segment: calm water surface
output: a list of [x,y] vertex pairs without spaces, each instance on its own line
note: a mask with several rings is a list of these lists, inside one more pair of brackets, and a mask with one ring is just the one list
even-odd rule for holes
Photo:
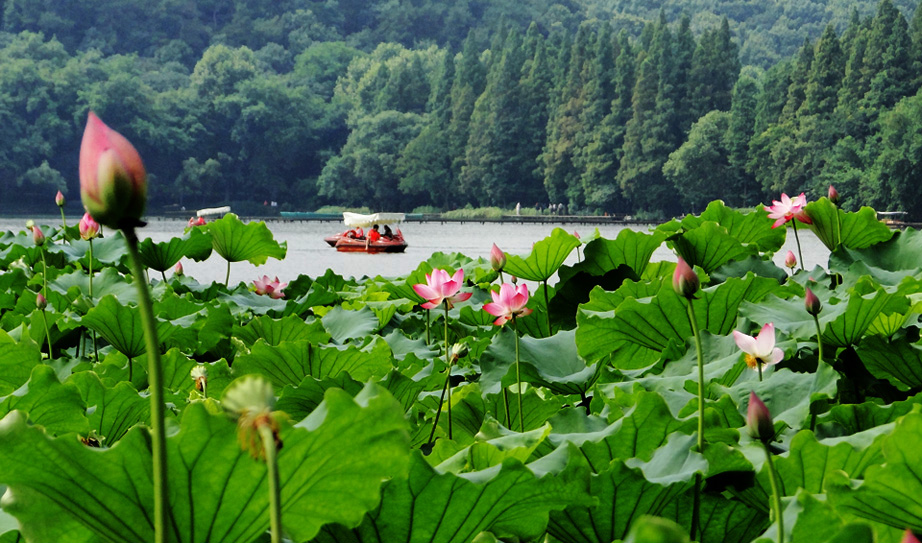
[[[285,260],[269,259],[266,264],[257,267],[247,262],[232,263],[231,268],[231,285],[241,281],[249,282],[263,275],[277,276],[284,282],[301,274],[315,277],[330,269],[345,277],[381,276],[390,277],[408,274],[435,252],[459,252],[472,258],[487,257],[494,242],[506,252],[525,256],[530,252],[533,243],[550,235],[556,226],[571,232],[576,231],[585,237],[594,232],[595,225],[572,224],[458,223],[405,223],[400,226],[409,245],[404,254],[389,254],[339,253],[324,242],[323,237],[345,230],[344,224],[332,222],[303,222],[269,221],[268,225],[276,240],[287,242],[288,251]],[[227,263],[214,253],[207,261],[198,263],[184,259],[183,264],[186,273],[200,282],[224,281]],[[159,242],[182,234],[186,220],[154,219],[138,232],[141,240],[148,237]],[[799,229],[807,269],[827,265],[829,252],[809,230]],[[598,225],[602,237],[613,239],[625,228],[646,231],[653,227],[642,225]],[[0,219],[0,231],[18,231],[24,229],[25,219]],[[780,267],[788,250],[797,251],[794,237],[789,230],[785,246],[773,258]],[[652,261],[676,259],[674,255],[664,244],[653,253]],[[36,218],[38,224],[59,225],[60,217]],[[574,250],[566,264],[576,264],[578,254]],[[76,224],[80,217],[68,217],[68,225]]]

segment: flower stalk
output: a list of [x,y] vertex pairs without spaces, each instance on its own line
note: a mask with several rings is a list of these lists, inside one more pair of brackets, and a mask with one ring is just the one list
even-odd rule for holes
[[281,543],[282,525],[282,516],[280,482],[277,461],[277,455],[276,436],[271,426],[267,424],[259,424],[258,429],[264,451],[268,474],[270,526],[270,537],[271,543]]
[[[89,290],[88,294],[91,302],[93,301],[93,239],[88,239],[89,246],[88,253],[89,261],[88,272]],[[94,355],[94,359],[97,364],[99,361],[98,356],[97,337],[94,329],[92,335]]]
[[523,396],[520,372],[520,361],[519,338],[517,320],[514,313],[511,318],[514,326],[515,344],[515,358],[516,378],[520,431],[524,433],[524,421],[522,396]]
[[772,509],[776,520],[778,532],[777,539],[777,543],[784,543],[783,514],[781,496],[778,481],[778,475],[774,463],[773,456],[770,450],[768,443],[763,442],[762,445],[766,455],[766,463],[768,467],[772,492]]

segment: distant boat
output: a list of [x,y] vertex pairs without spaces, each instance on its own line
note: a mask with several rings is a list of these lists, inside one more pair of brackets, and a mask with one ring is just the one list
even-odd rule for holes
[[323,238],[330,246],[336,248],[338,252],[395,253],[404,252],[407,246],[402,233],[399,228],[393,233],[381,233],[379,238],[373,242],[368,240],[364,229],[376,226],[385,226],[396,224],[405,220],[405,213],[379,213],[368,215],[347,212],[343,212],[343,221],[349,229],[341,233]]
[[231,206],[220,206],[222,207],[207,208],[199,209],[196,214],[197,217],[204,217],[223,216],[231,212]]

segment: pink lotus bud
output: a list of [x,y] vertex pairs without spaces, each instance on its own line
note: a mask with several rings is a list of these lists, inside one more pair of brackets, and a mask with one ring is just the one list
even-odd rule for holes
[[837,205],[839,200],[839,195],[834,186],[830,185],[828,191],[828,198],[832,203]]
[[774,439],[774,428],[771,415],[765,404],[760,400],[754,392],[751,392],[747,412],[747,428],[751,437],[761,440],[763,443],[768,444]]
[[808,286],[805,294],[805,306],[808,313],[815,316],[819,314],[822,308],[821,302],[818,298],[812,291]]
[[177,262],[177,263],[174,267],[173,272],[174,276],[180,277],[184,275],[184,271],[181,262]]
[[85,208],[98,223],[113,228],[136,226],[144,212],[147,192],[146,172],[139,154],[127,139],[104,124],[94,113],[90,112],[81,145],[79,167],[81,198]]
[[901,543],[920,543],[919,539],[913,534],[911,530],[907,529],[904,533]]
[[36,297],[36,307],[40,310],[44,310],[47,306],[47,299],[40,293],[38,293]]
[[64,196],[60,190],[56,194],[55,198],[55,202],[58,207],[64,207],[66,202]]
[[576,239],[580,240],[581,238],[578,232],[574,230],[573,235]]
[[785,258],[785,266],[792,269],[797,266],[797,259],[792,251],[788,251]]
[[46,239],[43,233],[36,224],[32,229],[34,245],[39,246],[44,245]]
[[700,281],[697,275],[691,267],[685,262],[683,258],[679,257],[673,277],[673,286],[676,293],[686,298],[691,299],[698,290],[700,285]]
[[493,269],[498,272],[503,270],[507,260],[505,253],[494,243],[491,250],[490,257],[490,262]]
[[85,213],[78,225],[81,238],[86,241],[96,238],[99,234],[100,226],[92,217],[89,213]]

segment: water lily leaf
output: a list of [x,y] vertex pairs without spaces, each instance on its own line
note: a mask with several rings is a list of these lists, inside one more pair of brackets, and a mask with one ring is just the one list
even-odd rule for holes
[[33,423],[45,427],[49,433],[56,435],[72,432],[86,434],[89,428],[89,424],[85,415],[86,408],[75,386],[61,383],[50,366],[38,365],[33,368],[29,382],[17,391],[0,401],[0,415],[5,415],[14,409],[28,413],[29,420]]
[[273,346],[292,341],[308,341],[316,344],[328,342],[330,336],[324,331],[318,320],[310,324],[295,315],[291,315],[277,320],[267,316],[261,316],[253,319],[242,327],[235,327],[233,335],[242,341],[248,346],[252,346],[260,339]]
[[756,245],[744,245],[736,238],[728,233],[726,229],[714,222],[706,221],[697,227],[671,236],[668,241],[673,244],[679,255],[684,258],[689,265],[701,267],[706,273],[710,273],[728,262],[738,260],[744,260],[757,253],[758,249]]
[[[28,426],[20,412],[13,412],[0,421],[0,481],[9,486],[4,509],[19,519],[25,539],[37,543],[103,541],[133,543],[153,539],[150,443],[143,429],[132,429],[115,447],[102,451],[89,449],[73,439],[50,439],[38,428]],[[371,385],[354,400],[341,390],[328,390],[323,407],[294,427],[285,427],[280,436],[284,444],[278,455],[283,509],[283,526],[295,541],[311,540],[323,524],[337,522],[350,526],[360,523],[363,514],[377,505],[381,480],[406,476],[407,448],[404,415],[394,400]],[[269,528],[266,464],[247,458],[238,443],[236,425],[224,415],[210,415],[200,402],[185,409],[179,432],[167,438],[172,521],[170,539],[179,543],[253,541]],[[327,496],[338,496],[335,505],[328,502]]]
[[889,227],[878,220],[876,211],[869,207],[862,207],[856,212],[844,212],[824,197],[806,205],[805,210],[813,222],[810,227],[824,245],[831,251],[836,250],[840,245],[850,249],[862,249],[889,240],[894,233]]
[[113,387],[107,387],[94,372],[80,372],[72,375],[67,382],[74,384],[80,393],[83,404],[87,406],[87,416],[90,425],[104,445],[110,447],[124,436],[130,428],[138,424],[148,424],[150,419],[150,399],[142,396],[129,382],[119,382]]
[[207,224],[206,228],[211,235],[214,251],[226,260],[230,262],[248,261],[257,266],[264,264],[270,256],[281,261],[286,256],[287,246],[285,242],[280,243],[276,242],[271,232],[264,222],[243,223],[235,214],[229,213],[222,218]]
[[346,346],[324,345],[318,346],[303,340],[286,342],[273,347],[262,341],[256,341],[249,354],[238,356],[234,363],[235,372],[240,375],[252,373],[263,375],[279,388],[288,385],[298,385],[308,376],[321,379],[347,373],[354,379],[364,382],[370,379],[379,379],[388,373],[395,365],[389,346],[383,338],[378,338],[363,349],[353,345]]
[[[369,514],[357,529],[352,531],[337,525],[326,526],[314,543],[387,543],[398,541],[413,543],[461,543],[471,541],[480,532],[488,530],[499,537],[529,540],[543,534],[548,511],[561,509],[568,504],[590,502],[584,477],[573,475],[558,475],[550,470],[539,475],[512,458],[498,466],[483,471],[457,474],[441,473],[427,463],[419,453],[414,453],[408,478],[389,481],[384,487],[380,508]],[[562,466],[555,466],[557,472],[562,471]]]
[[41,355],[38,345],[32,342],[16,342],[6,331],[0,330],[0,395],[7,395],[12,393],[28,381],[34,367],[41,363]]
[[[620,369],[640,369],[651,365],[669,345],[685,345],[685,339],[692,336],[686,301],[675,292],[669,279],[664,279],[653,285],[659,287],[654,297],[640,299],[615,293],[611,296],[616,301],[621,300],[615,311],[596,311],[581,307],[577,316],[576,341],[580,355],[586,360],[592,362],[611,355],[613,364]],[[693,302],[699,328],[715,335],[728,335],[736,325],[738,307],[744,300],[757,301],[780,287],[775,280],[748,275],[741,279],[732,278],[719,285],[701,290]],[[633,282],[621,287],[630,292],[635,288]],[[589,307],[600,308],[605,307],[597,301]],[[606,295],[596,291],[596,300]]]
[[141,241],[138,247],[142,262],[146,267],[160,272],[164,272],[173,268],[180,259],[185,257],[198,261],[206,260],[212,252],[212,237],[198,228],[192,228],[182,237],[172,237],[169,241],[156,243],[152,239],[148,238]]
[[355,311],[347,310],[337,305],[321,319],[324,328],[336,343],[345,344],[348,340],[363,338],[377,331],[381,327],[378,318],[372,310],[366,307]]
[[[578,355],[575,339],[575,331],[562,331],[549,338],[543,339],[524,337],[519,339],[521,381],[545,387],[558,394],[585,394],[593,385],[599,374],[599,364],[589,365]],[[492,342],[481,357],[480,362],[482,373],[480,381],[484,394],[496,394],[503,388],[515,384],[515,355],[516,351],[514,335],[512,330],[495,335]]]
[[922,345],[911,342],[904,337],[889,339],[875,336],[871,336],[864,339],[856,348],[857,354],[870,373],[876,377],[887,380],[902,391],[922,386]]
[[507,262],[503,272],[519,278],[534,281],[547,281],[560,267],[573,250],[580,245],[580,241],[571,234],[560,228],[555,228],[549,237],[535,243],[530,254],[524,258],[517,255],[507,255]]
[[883,453],[885,463],[868,467],[864,474],[863,481],[853,480],[843,473],[831,474],[826,486],[828,497],[836,511],[888,525],[900,529],[908,528],[916,532],[922,532],[922,455],[922,413],[911,413],[896,422],[893,432],[883,440]]

